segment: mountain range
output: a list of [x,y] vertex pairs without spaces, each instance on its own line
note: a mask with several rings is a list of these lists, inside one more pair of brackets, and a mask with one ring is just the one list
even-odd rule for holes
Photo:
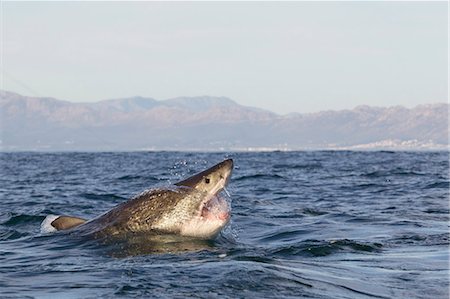
[[107,100],[91,103],[76,103],[45,97],[29,97],[6,91],[0,91],[0,145],[2,151],[27,151],[31,150],[66,151],[167,150],[188,150],[211,151],[234,150],[302,150],[325,149],[389,149],[412,150],[448,150],[448,119],[449,107],[448,103],[420,105],[410,109],[401,106],[385,107],[359,106],[351,110],[331,111],[304,114],[296,113],[281,115],[262,109],[240,105],[229,98],[205,96],[193,97],[180,97],[161,101],[139,96],[127,98]]

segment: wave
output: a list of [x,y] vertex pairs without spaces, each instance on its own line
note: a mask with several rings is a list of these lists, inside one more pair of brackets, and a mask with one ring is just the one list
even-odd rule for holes
[[276,232],[268,235],[258,240],[261,242],[271,242],[275,241],[279,243],[280,241],[285,242],[294,241],[298,239],[298,236],[310,233],[310,230],[301,230],[298,229],[294,230],[284,230],[280,232]]
[[297,244],[278,247],[271,250],[271,254],[283,257],[301,256],[308,257],[321,257],[339,253],[358,252],[363,253],[380,252],[383,246],[379,243],[364,243],[346,239],[341,239],[339,240],[332,240],[328,241],[324,240],[307,240]]
[[303,208],[302,210],[303,214],[310,216],[319,216],[328,214],[328,212],[327,212],[312,208]]
[[122,180],[126,181],[130,180],[130,181],[143,179],[143,180],[151,182],[158,182],[161,180],[156,177],[151,176],[133,175],[123,175],[121,176],[116,178],[117,180],[122,181]]
[[429,184],[422,189],[449,189],[450,187],[450,182],[446,181],[442,181],[444,182],[437,182]]
[[246,175],[239,177],[233,179],[233,181],[240,181],[256,179],[261,180],[261,179],[265,180],[269,180],[276,179],[274,180],[281,179],[286,179],[282,176],[277,174],[255,174],[253,175]]
[[5,241],[18,239],[29,235],[25,233],[20,233],[19,231],[12,229],[7,229],[5,230],[0,230],[0,241]]
[[439,234],[434,234],[430,235],[413,233],[409,233],[396,236],[390,240],[386,241],[393,246],[398,246],[399,244],[408,245],[433,246],[449,246],[450,244],[449,236],[447,233]]
[[34,227],[37,228],[39,227],[39,223],[46,217],[42,216],[24,214],[20,214],[8,213],[2,215],[2,222],[0,222],[0,241],[15,240],[30,235],[34,232],[32,228]]
[[80,196],[86,199],[91,200],[111,201],[123,201],[127,199],[127,198],[115,194],[109,193],[102,194],[94,193],[86,192],[88,193],[81,193]]
[[394,169],[396,170],[379,170],[361,174],[360,176],[370,178],[374,178],[392,176],[425,176],[426,174],[425,173],[409,170],[411,171],[399,169]]
[[277,164],[273,165],[273,168],[278,170],[280,169],[284,170],[289,169],[297,170],[306,169],[308,170],[317,169],[323,168],[323,165],[320,163],[308,163],[306,164]]
[[24,214],[11,214],[11,216],[7,220],[0,224],[7,226],[14,226],[23,224],[34,223],[38,223],[42,222],[45,217],[45,216],[30,215]]

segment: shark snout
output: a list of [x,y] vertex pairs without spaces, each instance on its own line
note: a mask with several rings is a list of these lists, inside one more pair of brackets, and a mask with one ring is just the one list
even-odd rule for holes
[[228,183],[231,177],[231,175],[233,168],[233,161],[232,159],[228,159],[220,163],[223,164],[223,173],[220,174],[220,178],[223,180],[223,186],[225,187]]
[[213,166],[208,169],[186,179],[182,181],[175,183],[175,185],[180,186],[184,186],[193,188],[202,191],[206,192],[211,195],[215,195],[221,191],[228,183],[230,179],[232,173],[233,167],[233,159],[227,159]]

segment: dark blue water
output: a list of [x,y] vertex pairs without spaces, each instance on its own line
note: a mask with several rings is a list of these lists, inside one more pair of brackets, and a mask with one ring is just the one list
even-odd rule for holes
[[[0,298],[112,298],[116,297],[223,298],[449,298],[449,153],[410,152],[343,152],[210,153],[1,153],[0,203]],[[207,242],[195,240],[156,246],[154,251],[143,251],[138,248],[106,245],[95,241],[77,239],[66,234],[40,235],[40,222],[49,214],[64,214],[93,218],[149,187],[167,185],[229,157],[235,160],[235,169],[229,186],[232,202],[232,222],[216,240]]]

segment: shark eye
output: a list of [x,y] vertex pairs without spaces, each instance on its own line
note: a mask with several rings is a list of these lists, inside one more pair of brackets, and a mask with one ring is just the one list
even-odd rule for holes
[[208,184],[210,183],[210,179],[206,177],[205,179],[205,183]]

